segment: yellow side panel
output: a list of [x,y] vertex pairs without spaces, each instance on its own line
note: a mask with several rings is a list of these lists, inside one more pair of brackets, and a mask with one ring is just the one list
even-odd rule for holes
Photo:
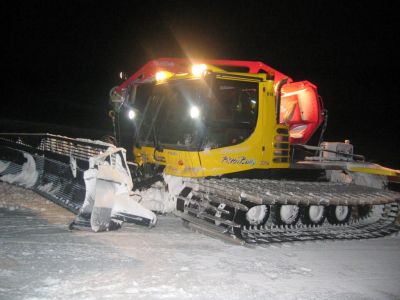
[[166,157],[167,165],[166,163],[165,173],[167,174],[185,177],[200,177],[204,176],[203,173],[203,169],[200,163],[198,152],[193,151],[193,152],[186,151],[168,150],[164,150]]
[[249,139],[242,143],[233,146],[215,149],[206,150],[199,153],[203,168],[204,167],[203,176],[213,176],[249,170],[257,168],[262,168],[266,166],[262,162],[262,141],[261,137],[254,133]]
[[179,150],[165,149],[161,152],[154,152],[154,147],[143,147],[140,149],[135,148],[134,153],[136,158],[135,161],[140,164],[148,163],[153,164],[158,164],[166,166],[165,171],[167,174],[186,177],[201,177],[203,173],[200,162],[199,157],[199,153],[195,151],[183,151]]

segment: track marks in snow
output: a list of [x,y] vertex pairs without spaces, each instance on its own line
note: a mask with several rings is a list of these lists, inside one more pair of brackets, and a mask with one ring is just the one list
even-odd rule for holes
[[[31,191],[0,183],[0,243],[0,298],[9,299],[194,299],[345,299],[400,299],[400,263],[398,259],[400,253],[400,241],[397,237],[364,241],[310,242],[247,248],[228,244],[183,228],[181,220],[169,215],[159,216],[157,227],[150,229],[138,226],[123,226],[121,231],[98,233],[67,230],[66,223],[68,211],[58,208]],[[57,218],[57,208],[65,219]]]

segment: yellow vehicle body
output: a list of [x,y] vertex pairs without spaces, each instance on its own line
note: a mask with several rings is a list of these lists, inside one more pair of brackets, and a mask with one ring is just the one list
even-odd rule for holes
[[[360,227],[349,226],[342,231],[334,229],[326,235],[325,221],[332,225],[346,225],[353,221],[360,222],[365,231],[362,237],[370,237],[372,233],[381,234],[382,227],[385,235],[397,231],[398,193],[386,191],[389,181],[398,181],[400,172],[366,162],[363,156],[354,154],[352,145],[348,142],[322,142],[327,118],[315,85],[307,81],[294,82],[283,74],[257,62],[213,60],[206,64],[195,64],[190,74],[189,67],[193,62],[188,60],[160,59],[147,64],[116,90],[115,97],[128,102],[133,115],[137,115],[134,122],[136,144],[133,149],[135,161],[140,167],[134,168],[138,175],[136,187],[139,191],[147,188],[159,190],[160,186],[152,183],[162,180],[164,190],[176,200],[175,214],[185,220],[189,227],[223,238],[260,243],[336,238],[360,238]],[[392,212],[390,218],[384,212],[378,222],[367,223],[371,210],[380,204]],[[319,128],[321,129],[318,147],[306,145]],[[169,189],[170,182],[177,179],[181,190]],[[249,69],[232,72],[230,67],[244,67]],[[302,228],[292,229],[300,220]],[[278,232],[268,224],[280,226]],[[173,175],[162,178],[160,174]],[[381,227],[381,223],[387,221],[387,225]]]
[[[162,151],[157,151],[154,146],[150,146],[134,147],[135,161],[141,165],[145,163],[164,165],[166,174],[185,177],[200,177],[215,176],[257,169],[289,168],[289,135],[287,126],[276,123],[274,79],[267,79],[266,74],[242,74],[222,71],[221,69],[217,69],[218,73],[217,78],[222,80],[254,82],[258,82],[258,115],[256,125],[254,130],[248,138],[242,142],[234,145],[213,149],[206,149],[199,151],[186,151],[171,149],[166,144]],[[203,80],[187,74],[183,76],[175,76],[167,80]]]

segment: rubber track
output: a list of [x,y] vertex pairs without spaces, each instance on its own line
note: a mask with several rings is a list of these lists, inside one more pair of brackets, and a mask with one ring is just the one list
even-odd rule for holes
[[400,194],[396,192],[372,188],[353,184],[349,184],[329,182],[312,182],[290,181],[247,179],[203,179],[197,180],[192,179],[185,181],[186,186],[199,190],[230,198],[235,201],[247,200],[259,204],[265,204],[269,205],[273,204],[316,205],[378,205],[396,202],[400,200]]
[[[185,181],[186,186],[192,188],[193,194],[204,195],[203,202],[209,199],[223,199],[239,203],[244,200],[258,204],[272,205],[277,204],[316,205],[358,205],[373,204],[375,210],[382,210],[382,215],[368,218],[352,220],[350,224],[344,225],[336,225],[324,224],[320,226],[308,226],[301,224],[294,226],[259,226],[241,227],[239,233],[241,239],[248,243],[255,244],[277,243],[316,240],[329,240],[362,239],[382,237],[400,231],[400,226],[398,222],[400,193],[350,184],[326,182],[308,182],[242,179],[189,179]],[[232,228],[225,233],[235,239]],[[199,211],[198,218],[207,219],[203,212]],[[179,198],[192,202],[196,200],[183,197]]]
[[397,203],[385,205],[384,211],[385,210],[390,212],[386,216],[385,212],[380,219],[373,223],[365,224],[363,220],[355,221],[355,225],[325,225],[317,227],[308,227],[304,225],[295,226],[295,227],[286,226],[276,227],[278,226],[256,227],[242,227],[241,230],[242,238],[248,243],[255,243],[259,244],[268,243],[277,243],[316,240],[332,240],[365,239],[382,237],[396,233],[400,230],[400,225],[395,222],[398,215],[399,208]]

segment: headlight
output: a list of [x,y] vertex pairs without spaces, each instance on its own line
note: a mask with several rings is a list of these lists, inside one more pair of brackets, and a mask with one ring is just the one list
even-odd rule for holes
[[192,119],[196,119],[199,118],[200,114],[200,111],[198,107],[196,106],[192,106],[190,109],[190,115]]
[[130,109],[128,113],[128,117],[131,121],[132,120],[134,119],[136,115],[135,111],[131,109],[131,111]]

